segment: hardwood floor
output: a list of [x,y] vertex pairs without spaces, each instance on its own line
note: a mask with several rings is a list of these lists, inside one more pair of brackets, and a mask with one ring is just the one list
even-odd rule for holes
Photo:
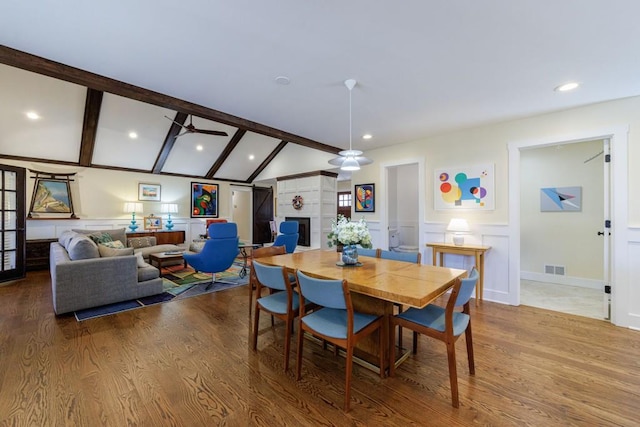
[[[313,426],[497,425],[538,426],[567,425],[637,425],[640,402],[640,333],[597,320],[528,307],[513,307],[485,302],[479,307],[472,306],[476,375],[469,376],[462,337],[457,345],[460,409],[451,406],[445,347],[442,343],[421,338],[418,355],[410,357],[397,371],[394,378],[380,379],[376,373],[354,365],[351,412],[343,413],[344,359],[310,342],[304,349],[303,379],[296,383],[293,366],[286,374],[282,369],[283,324],[279,323],[271,330],[269,317],[263,315],[257,353],[248,349],[249,327],[246,286],[78,323],[73,316],[56,317],[52,310],[48,272],[32,272],[25,281],[0,287],[0,426],[131,426]],[[295,361],[295,345],[291,357]]]

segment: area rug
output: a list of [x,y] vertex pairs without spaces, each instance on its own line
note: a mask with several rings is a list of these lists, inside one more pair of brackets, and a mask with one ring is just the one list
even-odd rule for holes
[[192,268],[185,268],[181,265],[162,269],[163,293],[137,299],[77,311],[74,313],[77,321],[82,321],[156,304],[179,300],[246,285],[249,279],[248,274],[241,278],[239,274],[242,267],[242,263],[236,263],[231,268],[224,272],[216,274],[216,282],[207,290],[207,286],[211,283],[211,274],[195,272]]

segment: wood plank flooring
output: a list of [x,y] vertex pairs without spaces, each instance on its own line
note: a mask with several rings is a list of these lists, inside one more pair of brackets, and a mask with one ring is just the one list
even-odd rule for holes
[[[451,407],[445,345],[422,337],[417,355],[409,358],[397,371],[396,377],[382,379],[375,373],[356,365],[353,372],[351,412],[343,413],[344,359],[310,342],[305,345],[302,380],[295,382],[295,361],[287,374],[282,371],[283,327],[279,322],[272,330],[269,318],[263,315],[257,353],[250,350],[247,288],[243,287],[136,310],[79,323],[74,317],[53,315],[48,272],[33,272],[23,281],[0,287],[0,426],[319,426],[390,426],[423,425],[444,426],[488,425],[541,426],[569,425],[638,426],[640,402],[640,333],[599,321],[525,306],[513,307],[486,302],[478,308],[471,304],[477,375],[469,377],[463,338],[457,343],[460,409]],[[296,361],[294,347],[290,359]]]

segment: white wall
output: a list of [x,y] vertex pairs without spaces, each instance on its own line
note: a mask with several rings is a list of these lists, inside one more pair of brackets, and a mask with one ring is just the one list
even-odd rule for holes
[[[604,220],[604,191],[603,168],[604,154],[586,163],[584,161],[603,151],[603,140],[591,141],[538,148],[521,151],[521,271],[522,277],[557,283],[567,283],[566,278],[572,278],[571,284],[589,287],[600,287],[603,279],[603,237],[597,235],[597,231],[603,230]],[[579,185],[582,189],[582,207],[580,211],[555,212],[540,212],[540,189],[548,187],[571,187]],[[544,265],[564,266],[566,277],[540,276],[545,272]]]

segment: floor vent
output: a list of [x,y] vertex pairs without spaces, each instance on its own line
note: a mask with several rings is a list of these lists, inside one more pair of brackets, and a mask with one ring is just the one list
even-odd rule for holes
[[564,275],[565,275],[565,267],[563,266],[546,265],[545,264],[544,269],[545,274]]

